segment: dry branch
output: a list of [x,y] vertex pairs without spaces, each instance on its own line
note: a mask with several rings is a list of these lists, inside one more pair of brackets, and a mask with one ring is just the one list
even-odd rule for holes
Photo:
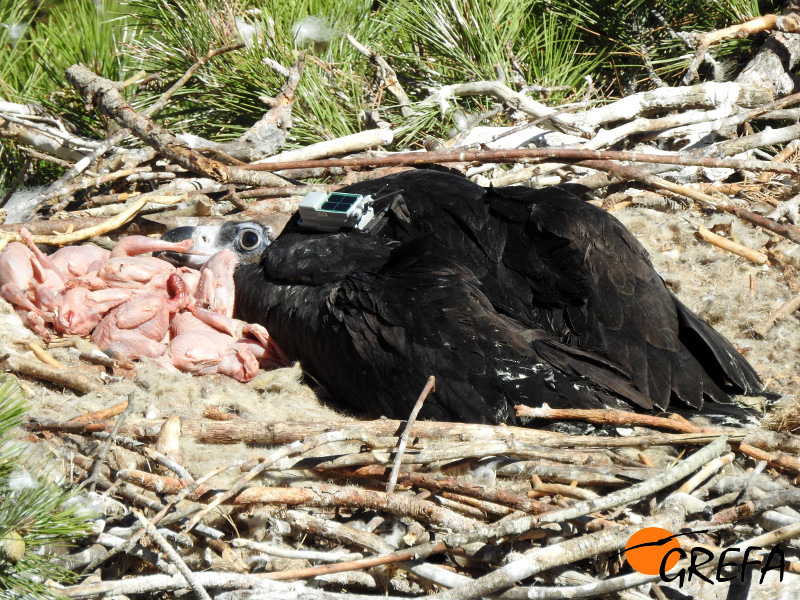
[[41,109],[29,104],[24,105],[8,102],[0,102],[0,137],[14,140],[19,145],[33,148],[43,153],[71,162],[78,161],[98,146],[99,142],[71,133],[69,128],[58,117],[46,113]]
[[402,462],[402,458],[407,446],[410,432],[425,401],[430,392],[435,391],[435,377],[431,375],[412,409],[410,415],[399,439],[395,457],[390,474],[386,490],[387,493],[392,493],[395,487],[400,467]]
[[27,360],[20,356],[10,356],[6,354],[5,357],[0,357],[0,361],[5,368],[18,374],[46,381],[50,383],[72,389],[82,394],[97,391],[99,384],[79,373],[61,368],[57,368],[43,363]]
[[[30,351],[42,362],[52,367],[59,369],[65,369],[66,367],[58,361],[35,341],[33,340],[16,340],[14,343],[23,347]],[[109,415],[105,418],[109,418],[115,415]]]
[[384,58],[377,53],[372,48],[368,48],[359,43],[354,37],[348,34],[347,39],[355,48],[365,56],[369,58],[379,67],[383,79],[387,87],[397,100],[400,107],[401,115],[405,118],[410,117],[413,113],[410,100],[400,84],[396,73]]
[[127,399],[108,408],[82,414],[73,418],[68,421],[70,423],[91,423],[108,419],[119,415],[128,407],[128,401]]
[[67,70],[66,75],[69,82],[103,113],[115,120],[157,151],[188,170],[224,182],[235,182],[253,185],[283,185],[284,181],[276,176],[260,177],[242,171],[236,167],[229,167],[217,161],[205,157],[191,150],[169,131],[136,112],[119,93],[113,83],[95,75],[84,66],[74,65]]
[[742,257],[758,265],[765,265],[768,261],[768,257],[763,253],[716,234],[704,227],[699,226],[696,233],[697,237],[710,244],[717,247]]
[[631,426],[635,425],[666,429],[683,433],[712,432],[709,430],[704,430],[694,425],[679,415],[673,413],[667,417],[662,417],[617,410],[559,409],[555,409],[548,407],[534,408],[524,405],[516,405],[515,410],[518,417],[554,420],[566,420],[575,419],[584,420],[594,423],[621,426]]
[[[56,245],[58,246],[72,244],[97,236],[103,235],[117,229],[135,217],[146,204],[156,201],[166,204],[180,203],[186,197],[184,195],[169,197],[151,195],[141,196],[122,212],[93,226],[75,231],[45,235],[33,235],[33,243]],[[18,233],[3,232],[0,236],[0,251],[9,241],[22,241]]]
[[293,66],[289,69],[286,82],[276,97],[269,100],[270,110],[246,132],[238,139],[233,148],[227,148],[227,151],[237,158],[245,160],[252,160],[273,154],[283,146],[292,124],[291,113],[292,108],[305,64],[305,55],[301,52]]
[[720,83],[716,82],[707,82],[699,85],[683,87],[665,87],[634,94],[612,103],[580,113],[562,115],[561,119],[573,127],[591,130],[610,122],[630,119],[634,117],[656,111],[683,110],[690,108],[714,109],[728,105],[736,105],[747,108],[757,107],[772,101],[773,97],[768,91],[756,86],[746,86],[731,82]]
[[684,82],[696,80],[699,66],[703,61],[710,46],[726,39],[747,37],[754,34],[775,29],[793,32],[796,28],[796,18],[787,17],[770,14],[722,29],[696,35],[696,52],[695,56],[687,69],[687,73],[684,77]]
[[662,154],[646,152],[608,151],[565,148],[526,148],[514,150],[505,150],[410,152],[382,156],[299,161],[263,162],[242,167],[246,170],[260,170],[275,171],[291,169],[376,167],[381,166],[408,166],[441,163],[464,162],[535,162],[547,160],[572,161],[579,162],[594,160],[608,160],[739,169],[795,174],[800,172],[798,165],[757,160],[721,159],[688,155]]
[[[108,139],[101,142],[91,153],[80,160],[48,188],[48,193],[60,193],[63,188],[78,175],[83,172],[95,161],[113,146],[121,141],[131,133],[128,129],[124,128],[111,135]],[[210,50],[193,65],[167,90],[162,94],[160,98],[143,112],[144,117],[151,117],[161,111],[167,104],[170,98],[201,68],[214,56],[240,48],[245,44],[241,43],[216,49]]]
[[[256,165],[268,164],[278,162],[298,162],[303,163],[316,160],[325,157],[358,152],[371,148],[391,143],[393,139],[393,132],[388,130],[374,129],[360,132],[339,138],[325,141],[310,145],[300,149],[286,151],[243,167],[249,169]],[[283,170],[281,169],[269,169],[273,170]]]
[[572,563],[623,548],[629,537],[644,527],[661,527],[671,531],[677,530],[682,526],[685,515],[685,508],[678,502],[667,505],[656,517],[652,517],[637,525],[610,529],[539,548],[535,548],[525,553],[524,557],[508,564],[468,584],[433,596],[436,600],[445,600],[463,598],[471,599],[485,597],[499,590],[510,587],[522,580],[554,567]]
[[[415,438],[422,440],[433,440],[448,444],[470,442],[503,442],[511,448],[520,443],[549,448],[579,448],[646,447],[657,445],[705,444],[717,438],[719,433],[654,434],[621,438],[601,438],[594,436],[569,436],[553,432],[521,427],[507,426],[501,428],[479,424],[420,421],[415,425]],[[323,424],[310,422],[262,422],[256,421],[236,422],[196,421],[182,420],[182,432],[202,443],[215,444],[243,443],[250,444],[283,445],[331,430],[346,430],[352,427],[352,423],[344,422]],[[141,440],[156,439],[164,419],[130,419],[119,433]],[[401,429],[402,421],[383,419],[372,421],[361,421],[358,426],[366,433],[377,438],[395,438]],[[80,433],[84,431],[85,426],[56,422],[30,420],[27,426],[29,430]],[[747,434],[741,431],[725,430],[730,439],[743,439]],[[114,423],[94,424],[92,431],[111,430]],[[391,444],[395,440],[385,440]]]
[[[403,472],[398,477],[398,484],[405,487],[416,487],[429,490],[435,493],[448,491],[510,507],[517,510],[535,514],[555,510],[555,506],[542,502],[522,497],[516,494],[493,488],[489,488],[476,484],[461,481],[455,478],[435,477],[427,474],[411,472]],[[386,479],[387,471],[385,467],[362,467],[354,470],[342,470],[336,473],[345,477]]]
[[761,323],[754,330],[759,336],[763,337],[776,322],[787,317],[799,309],[800,309],[800,294],[794,296],[782,304],[779,308],[774,311]]
[[180,556],[170,545],[167,541],[145,517],[139,511],[134,511],[137,517],[146,529],[147,533],[166,554],[184,577],[194,591],[196,596],[202,600],[211,600],[211,598],[192,572],[187,566]]

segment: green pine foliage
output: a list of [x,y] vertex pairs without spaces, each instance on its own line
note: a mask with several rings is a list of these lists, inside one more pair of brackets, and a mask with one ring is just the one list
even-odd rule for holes
[[79,502],[70,502],[77,492],[68,486],[54,482],[43,465],[26,455],[25,446],[12,440],[12,433],[21,423],[26,407],[17,386],[7,381],[0,381],[0,599],[13,598],[55,598],[50,588],[44,585],[45,580],[65,581],[70,574],[51,555],[51,549],[64,546],[88,534],[90,515],[86,515]]
[[[239,42],[248,44],[244,49],[215,57],[179,94],[183,102],[164,112],[172,127],[223,141],[237,137],[249,128],[267,109],[258,97],[276,95],[285,79],[262,61],[268,59],[289,68],[295,62],[298,49],[307,49],[313,56],[306,64],[293,113],[293,143],[299,146],[360,131],[358,111],[364,103],[365,77],[372,69],[342,36],[345,31],[357,37],[369,37],[368,31],[375,25],[369,20],[370,3],[363,0],[286,2],[278,0],[254,3],[237,3],[232,1],[178,0],[171,1],[131,0],[130,7],[144,30],[136,45],[136,54],[143,58],[143,68],[159,73],[165,84],[171,83],[209,50]],[[316,17],[308,28],[318,41],[294,34],[293,27],[309,16]]]
[[[554,2],[554,9],[562,14],[571,15],[579,14],[582,21],[583,39],[586,46],[593,44],[608,55],[608,61],[604,63],[595,80],[611,94],[618,95],[652,87],[652,76],[646,64],[651,63],[654,73],[669,85],[678,84],[690,62],[693,52],[681,37],[691,32],[707,32],[752,19],[762,14],[773,13],[779,10],[780,2],[749,0],[700,0],[653,2],[646,0],[577,0],[568,2]],[[758,46],[752,38],[726,40],[714,46],[709,53],[721,63],[722,72],[715,72],[715,68],[705,65],[700,74],[705,81],[733,75],[752,57],[751,49]]]
[[[127,19],[118,0],[103,0],[98,3],[92,0],[44,0],[38,3],[27,0],[0,0],[0,101],[37,104],[60,116],[88,136],[105,137],[108,126],[107,120],[96,112],[86,113],[84,100],[67,84],[64,73],[70,65],[80,62],[105,77],[120,81],[130,76],[137,67],[138,60],[126,51],[128,40],[136,35],[131,20]],[[7,187],[27,161],[9,140],[0,140],[0,190]],[[53,180],[63,171],[46,161],[32,161],[27,170],[26,184],[35,185]]]
[[[209,50],[244,41],[247,47],[215,57],[183,87],[157,119],[172,128],[220,141],[236,139],[268,109],[259,97],[276,95],[285,79],[264,63],[268,59],[290,68],[301,49],[308,54],[293,113],[293,128],[287,147],[296,147],[361,131],[364,112],[375,110],[395,129],[396,148],[419,147],[426,135],[445,140],[458,128],[457,115],[473,116],[492,113],[485,123],[513,124],[513,114],[495,110],[495,101],[486,97],[451,98],[441,104],[421,105],[422,101],[443,85],[501,78],[507,85],[538,100],[560,105],[573,99],[585,100],[590,80],[594,102],[653,87],[657,77],[668,85],[679,84],[692,55],[681,35],[721,28],[779,8],[777,1],[735,0],[667,0],[656,3],[637,0],[295,0],[44,0],[38,5],[27,0],[0,1],[0,100],[39,103],[78,126],[81,132],[102,138],[111,125],[96,112],[86,113],[83,100],[64,82],[64,68],[80,61],[108,79],[123,81],[141,68],[154,76],[146,84],[130,86],[124,92],[137,109],[146,107]],[[379,52],[395,70],[416,111],[411,117],[402,117],[396,100],[384,86],[376,68],[346,40],[347,33]],[[725,40],[709,52],[718,62],[717,68],[704,64],[699,73],[702,79],[729,77],[749,59],[759,40]],[[11,143],[0,140],[0,191],[9,183],[24,162]],[[25,184],[51,180],[55,168],[33,161]]]

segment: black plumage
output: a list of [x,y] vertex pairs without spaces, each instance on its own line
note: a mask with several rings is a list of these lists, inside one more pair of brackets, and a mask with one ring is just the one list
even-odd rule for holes
[[436,392],[425,402],[422,418],[513,423],[513,404],[664,409],[672,402],[700,409],[706,400],[730,404],[732,394],[759,394],[762,385],[755,371],[730,343],[675,298],[654,270],[643,247],[616,219],[561,188],[532,189],[517,187],[486,190],[460,177],[420,169],[354,185],[339,191],[373,195],[377,217],[367,230],[324,234],[302,230],[296,215],[263,254],[261,262],[241,265],[235,273],[238,317],[264,324],[290,358],[300,360],[304,370],[341,401],[367,414],[405,418],[429,374],[437,377]]

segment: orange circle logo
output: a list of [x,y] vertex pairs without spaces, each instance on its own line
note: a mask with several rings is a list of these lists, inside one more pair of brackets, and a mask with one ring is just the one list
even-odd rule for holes
[[[636,532],[629,538],[625,548],[625,558],[632,568],[641,573],[649,575],[656,575],[660,573],[660,566],[667,553],[681,546],[672,533],[665,529],[658,527],[649,527]],[[665,565],[665,573],[673,568],[679,560],[678,553],[676,552],[670,555]]]

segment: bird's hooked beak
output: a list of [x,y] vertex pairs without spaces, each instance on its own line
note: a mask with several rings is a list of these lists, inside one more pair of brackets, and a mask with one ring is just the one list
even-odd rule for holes
[[156,256],[177,266],[187,266],[198,269],[202,267],[211,256],[224,249],[232,250],[238,257],[240,263],[250,263],[259,261],[265,248],[272,242],[273,233],[271,228],[254,222],[237,223],[232,222],[219,225],[181,226],[165,232],[161,239],[171,242],[177,242],[192,238],[194,243],[188,252],[161,252]]
[[220,226],[182,226],[167,231],[161,236],[162,240],[170,242],[179,242],[190,238],[195,242],[188,252],[177,252],[167,251],[155,253],[154,256],[178,266],[187,266],[198,269],[204,265],[207,260],[222,248],[217,245],[217,240],[220,230]]

